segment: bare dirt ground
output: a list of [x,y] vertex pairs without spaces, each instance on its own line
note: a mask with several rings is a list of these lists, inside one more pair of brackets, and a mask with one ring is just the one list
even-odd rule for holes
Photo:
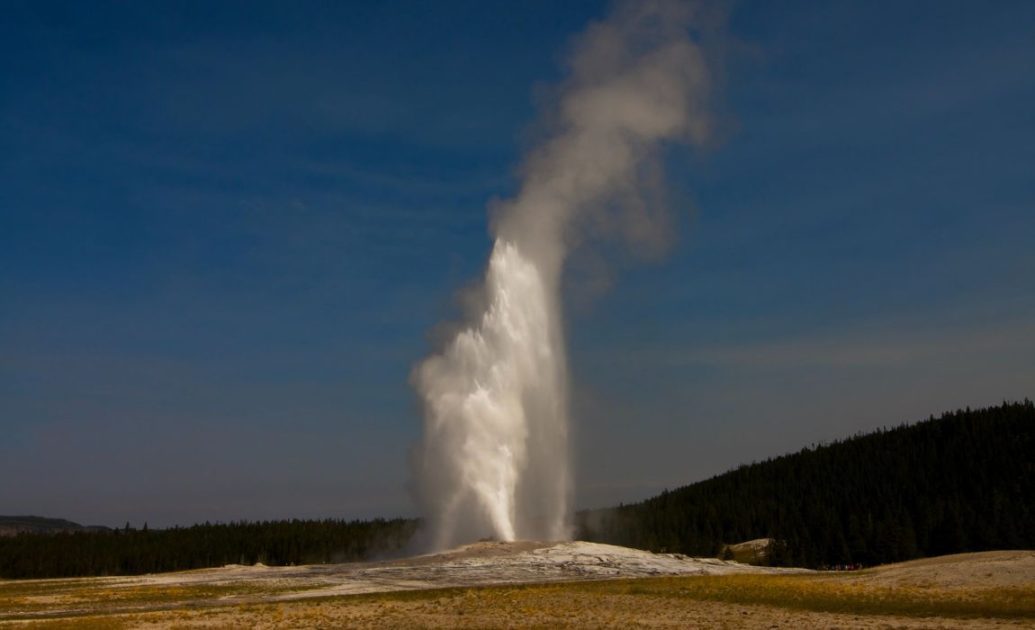
[[424,627],[851,627],[864,628],[1035,627],[1035,551],[1004,551],[933,558],[856,572],[824,573],[754,567],[712,559],[698,559],[588,543],[480,543],[449,552],[394,561],[297,567],[230,567],[148,576],[59,580],[0,581],[0,627],[174,628],[187,627],[368,627],[375,628]]

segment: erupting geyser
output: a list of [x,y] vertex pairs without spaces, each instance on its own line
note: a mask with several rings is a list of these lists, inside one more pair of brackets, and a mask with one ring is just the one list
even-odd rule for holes
[[560,301],[561,273],[568,250],[587,230],[616,231],[641,244],[666,235],[664,204],[658,204],[657,152],[665,140],[704,141],[708,130],[708,76],[701,48],[693,39],[694,5],[643,1],[619,5],[605,22],[592,24],[576,41],[569,62],[569,78],[560,86],[556,107],[547,118],[553,132],[526,157],[520,194],[498,207],[493,228],[495,240],[484,283],[484,306],[439,353],[427,359],[416,368],[413,381],[425,404],[424,436],[414,456],[415,483],[426,519],[431,548],[443,548],[484,537],[558,540],[568,538],[572,489],[568,435],[567,369]]

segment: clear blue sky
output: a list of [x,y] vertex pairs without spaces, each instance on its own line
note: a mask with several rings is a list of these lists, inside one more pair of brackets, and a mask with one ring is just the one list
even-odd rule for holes
[[[479,276],[489,248],[485,203],[510,192],[543,84],[557,79],[566,39],[607,9],[603,2],[53,3],[6,2],[0,28],[0,513],[36,513],[92,523],[163,525],[246,518],[411,515],[406,452],[420,435],[417,403],[406,381],[411,368],[429,349],[430,331],[453,313],[454,293]],[[678,244],[661,262],[612,265],[610,290],[602,295],[571,284],[568,319],[577,425],[578,499],[582,508],[627,501],[806,445],[955,408],[1035,396],[1035,8],[1033,2],[743,2],[730,10],[721,115],[724,141],[705,153],[674,150],[668,160],[669,185],[681,225]]]

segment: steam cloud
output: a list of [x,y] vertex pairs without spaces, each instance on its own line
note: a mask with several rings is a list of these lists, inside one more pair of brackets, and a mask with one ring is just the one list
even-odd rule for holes
[[418,364],[412,379],[424,403],[424,435],[414,454],[415,486],[425,515],[430,547],[441,549],[480,538],[557,540],[570,537],[572,483],[569,447],[568,380],[560,298],[562,267],[571,248],[590,231],[616,232],[634,242],[649,242],[666,233],[664,208],[658,205],[658,153],[665,141],[705,142],[710,126],[708,112],[709,76],[700,44],[694,42],[692,28],[698,15],[695,6],[673,2],[633,2],[617,5],[606,21],[592,24],[576,39],[568,62],[569,76],[558,88],[555,108],[548,112],[549,135],[526,156],[519,195],[494,207],[494,244],[484,282],[484,305],[440,352]]

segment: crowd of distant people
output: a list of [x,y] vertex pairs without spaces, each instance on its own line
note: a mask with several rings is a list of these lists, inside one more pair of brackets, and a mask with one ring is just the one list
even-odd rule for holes
[[819,567],[819,570],[828,571],[853,571],[863,569],[863,565],[859,563],[851,563],[845,564],[826,565]]

